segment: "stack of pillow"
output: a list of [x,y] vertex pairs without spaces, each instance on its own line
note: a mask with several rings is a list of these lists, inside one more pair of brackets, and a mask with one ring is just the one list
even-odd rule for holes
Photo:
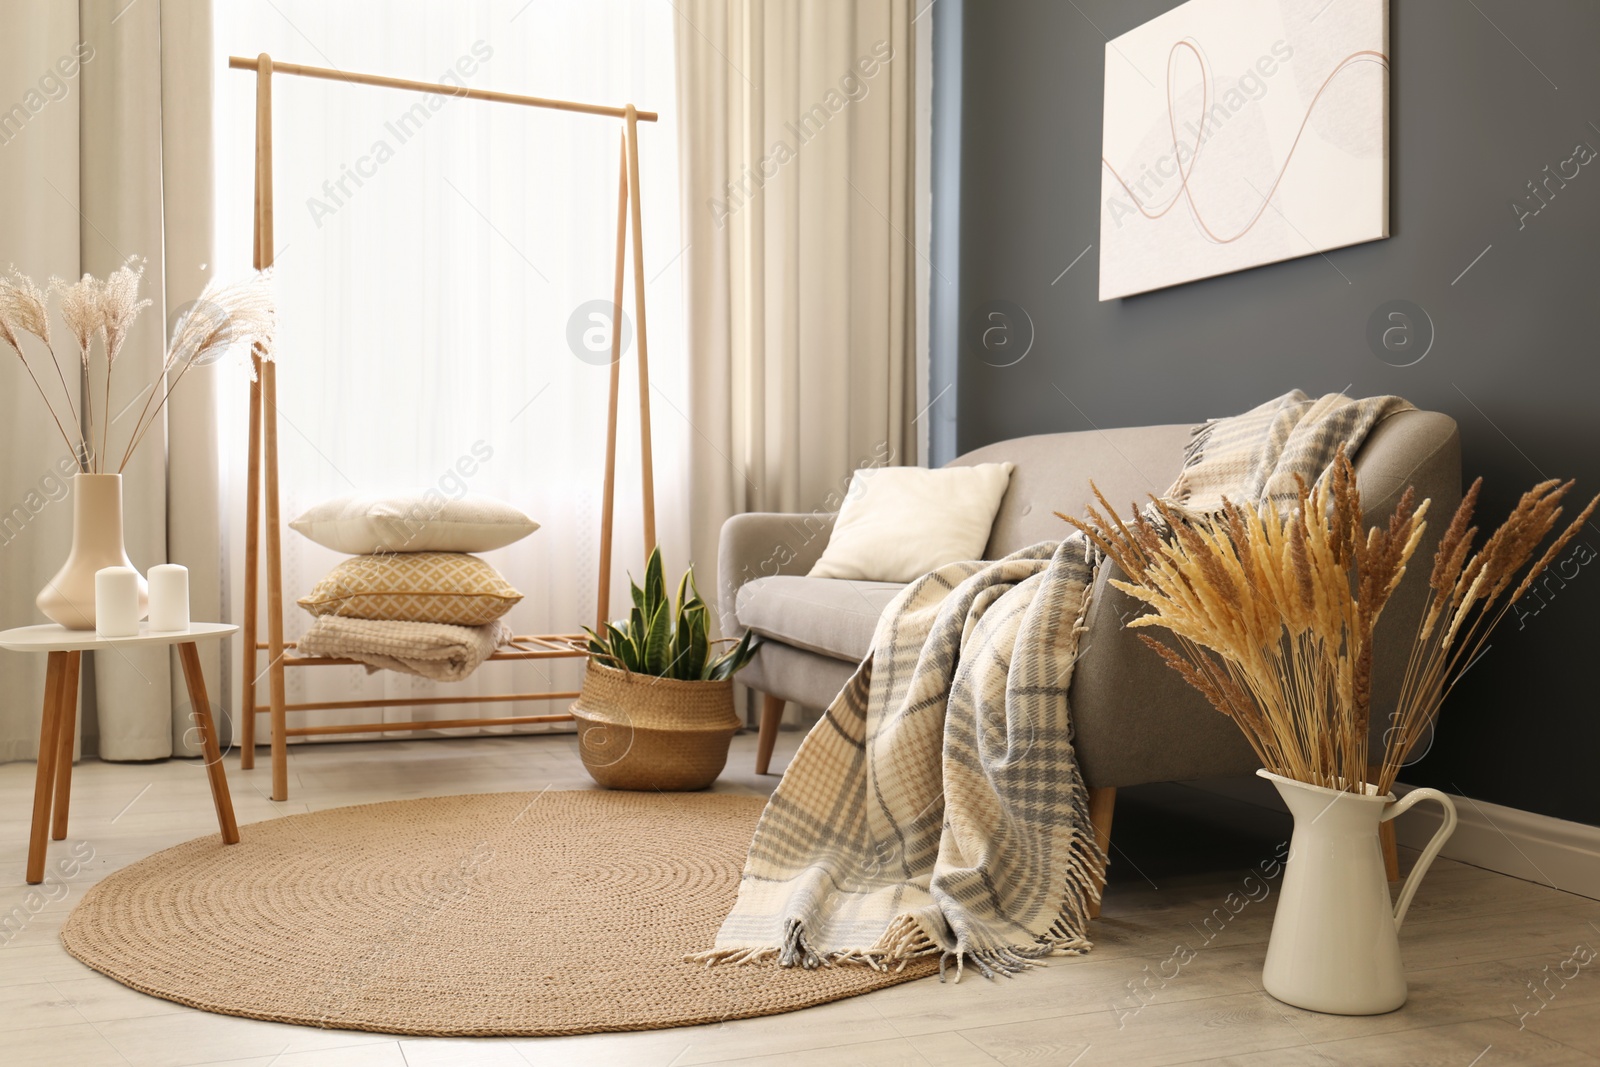
[[[501,501],[471,493],[452,499],[433,491],[390,496],[348,496],[317,505],[290,523],[290,527],[316,543],[353,557],[339,564],[297,603],[319,619],[300,646],[305,654],[330,654],[317,646],[330,635],[326,624],[335,620],[364,620],[387,625],[342,631],[379,634],[386,653],[409,641],[436,641],[450,632],[432,629],[439,626],[478,628],[480,633],[455,635],[463,642],[495,648],[506,628],[497,621],[523,598],[492,566],[472,553],[490,551],[514,543],[539,528],[527,515]],[[352,650],[342,646],[336,654],[352,656]]]

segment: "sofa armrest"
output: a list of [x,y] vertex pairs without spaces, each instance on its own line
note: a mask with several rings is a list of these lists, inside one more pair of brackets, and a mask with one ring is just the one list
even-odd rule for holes
[[1108,559],[1098,567],[1069,695],[1075,744],[1084,779],[1090,787],[1111,787],[1249,773],[1260,765],[1236,723],[1210,706],[1208,702],[1138,638],[1141,631],[1162,640],[1169,639],[1165,630],[1128,629],[1124,624],[1144,612],[1142,603],[1109,583],[1114,579],[1127,580],[1123,571]]
[[[1355,459],[1358,486],[1367,526],[1386,524],[1405,488],[1414,487],[1418,503],[1425,498],[1431,501],[1424,535],[1403,578],[1385,606],[1374,636],[1370,751],[1375,761],[1383,750],[1387,731],[1393,724],[1414,638],[1427,606],[1433,558],[1441,538],[1462,498],[1462,465],[1460,438],[1455,422],[1439,412],[1409,411],[1395,414],[1375,427]],[[1431,738],[1418,743],[1431,745]]]
[[718,555],[718,586],[717,595],[723,634],[733,633],[740,629],[736,612],[736,598],[741,585],[758,578],[780,575],[805,575],[820,558],[831,534],[836,516],[828,513],[744,513],[729,518],[722,527]]
[[1415,487],[1418,502],[1425,497],[1433,501],[1428,521],[1430,532],[1441,533],[1461,500],[1462,463],[1459,432],[1453,420],[1440,413],[1416,410],[1396,413],[1374,427],[1363,446],[1353,458],[1361,501],[1369,525],[1386,522],[1406,487]]

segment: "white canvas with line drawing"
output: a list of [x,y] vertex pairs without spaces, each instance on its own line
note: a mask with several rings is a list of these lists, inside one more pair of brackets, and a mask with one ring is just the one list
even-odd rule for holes
[[[1108,300],[1388,237],[1388,0],[1191,0],[1107,43],[1105,57],[1099,298]],[[1330,260],[1329,278],[1342,282]]]

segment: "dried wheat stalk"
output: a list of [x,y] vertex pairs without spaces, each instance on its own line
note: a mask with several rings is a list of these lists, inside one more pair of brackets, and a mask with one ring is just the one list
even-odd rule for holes
[[[1408,489],[1385,525],[1366,528],[1351,464],[1341,449],[1329,478],[1310,489],[1301,483],[1298,504],[1288,513],[1229,502],[1221,514],[1193,522],[1154,497],[1151,512],[1166,529],[1135,508],[1125,522],[1099,492],[1084,521],[1062,515],[1129,576],[1111,583],[1143,603],[1149,612],[1127,625],[1168,629],[1177,647],[1139,635],[1179,674],[1240,727],[1267,770],[1312,784],[1359,793],[1368,781],[1373,643],[1376,626],[1423,536],[1428,500],[1417,504]],[[1436,720],[1441,703],[1484,646],[1487,635],[1593,514],[1598,495],[1535,561],[1535,553],[1556,525],[1571,482],[1544,481],[1527,492],[1503,524],[1476,550],[1472,519],[1482,480],[1468,491],[1438,546],[1429,591],[1374,784],[1380,795],[1390,791],[1407,755]]]

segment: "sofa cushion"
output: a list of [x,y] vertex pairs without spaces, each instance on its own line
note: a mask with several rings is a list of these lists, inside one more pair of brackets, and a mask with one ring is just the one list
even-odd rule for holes
[[770,576],[751,581],[739,588],[735,610],[741,624],[763,636],[841,660],[855,662],[865,657],[882,611],[905,588],[903,584],[794,576]]
[[826,548],[807,576],[823,578],[908,582],[950,563],[981,558],[1014,464],[1002,462],[929,469],[917,467],[884,467],[856,470],[841,506]]

